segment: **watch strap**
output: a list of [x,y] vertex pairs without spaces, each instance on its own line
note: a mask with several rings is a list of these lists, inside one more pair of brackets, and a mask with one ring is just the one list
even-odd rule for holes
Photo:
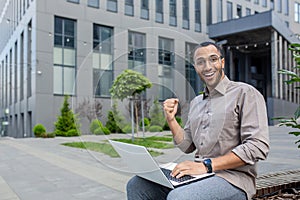
[[209,159],[205,159],[204,158],[203,163],[205,166],[207,170],[207,173],[212,173],[212,163],[211,159],[207,158]]

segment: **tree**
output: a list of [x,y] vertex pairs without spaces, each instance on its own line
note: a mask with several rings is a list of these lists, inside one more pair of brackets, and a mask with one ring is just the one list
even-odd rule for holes
[[[140,73],[129,69],[127,69],[116,78],[110,90],[110,92],[113,98],[116,98],[121,100],[122,101],[127,98],[130,98],[131,102],[132,126],[132,140],[134,139],[133,135],[134,131],[133,124],[134,124],[133,119],[133,100],[136,99],[137,95],[140,94],[148,88],[152,87],[152,83],[149,80],[149,79],[144,76]],[[137,106],[135,103],[136,111],[135,113],[136,117],[136,125],[138,131],[138,119]]]
[[69,103],[68,102],[69,96],[65,96],[64,99],[64,101],[61,110],[61,114],[62,115],[58,116],[57,122],[54,123],[55,127],[55,131],[54,131],[57,136],[78,136],[80,135],[80,131],[79,127],[80,127],[77,121],[78,121],[76,116],[73,112],[69,107]]
[[85,98],[78,106],[76,110],[76,113],[83,117],[87,117],[87,118],[90,124],[94,119],[99,119],[102,115],[102,105],[100,101],[95,100],[91,102],[89,98]]
[[[299,131],[292,131],[288,133],[293,135],[298,136],[300,135],[300,105],[299,105],[294,114],[295,115],[289,118],[283,117],[272,118],[279,121],[280,122],[279,126],[286,126],[294,128],[299,129]],[[288,84],[295,84],[300,83],[300,76],[295,72],[282,69],[284,70],[279,70],[279,72],[278,73],[286,75],[290,77],[290,79],[286,81],[284,81]],[[295,71],[300,70],[300,44],[291,44],[289,50],[291,50],[293,54],[294,59],[296,63]],[[300,139],[295,142],[295,144],[299,143],[298,148],[300,148]],[[294,88],[299,90],[300,88],[299,86],[294,86],[296,87]]]
[[121,133],[123,132],[122,129],[123,128],[125,127],[125,119],[119,112],[117,108],[117,103],[118,102],[114,101],[112,107],[112,111],[111,109],[108,113],[107,119],[108,118],[105,126],[113,133]]

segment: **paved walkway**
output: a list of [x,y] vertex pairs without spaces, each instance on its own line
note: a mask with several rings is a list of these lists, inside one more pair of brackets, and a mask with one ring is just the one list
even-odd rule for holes
[[[0,138],[0,200],[48,200],[78,200],[87,200],[100,199],[119,200],[126,199],[125,187],[126,183],[131,176],[127,171],[120,158],[111,158],[103,154],[85,150],[63,146],[62,143],[73,141],[99,141],[110,138],[129,137],[123,134],[113,134],[108,136],[87,136],[67,138],[58,137],[53,139],[29,138],[22,139],[6,138]],[[300,151],[294,143],[297,137],[287,134],[290,129],[282,127],[270,127],[271,150],[267,160],[260,162],[259,169],[259,175],[264,176],[270,173],[280,172],[300,169]],[[192,155],[186,155],[182,153],[177,149],[164,150],[164,154],[155,158],[159,163],[174,161],[178,162],[187,159],[192,159]]]

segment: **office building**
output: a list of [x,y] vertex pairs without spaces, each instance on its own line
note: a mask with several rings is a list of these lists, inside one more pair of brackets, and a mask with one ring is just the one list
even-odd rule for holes
[[[271,125],[273,116],[291,115],[300,102],[300,93],[296,91],[295,86],[289,86],[284,83],[285,77],[276,73],[280,69],[291,69],[295,64],[288,48],[290,43],[299,43],[300,23],[300,0],[152,0],[5,0],[0,3],[0,64],[0,130],[2,136],[21,137],[33,137],[32,129],[35,124],[40,123],[44,124],[49,132],[53,131],[55,122],[59,114],[64,95],[71,95],[70,103],[74,111],[86,101],[93,105],[100,102],[102,109],[101,121],[105,122],[107,113],[111,108],[112,103],[109,91],[114,79],[126,69],[134,69],[149,78],[154,85],[142,96],[146,99],[156,99],[163,100],[169,97],[178,96],[182,103],[182,109],[187,108],[188,102],[203,89],[203,84],[195,72],[192,63],[192,50],[198,43],[209,40],[216,41],[224,47],[226,62],[225,72],[230,79],[249,83],[256,87],[265,97]],[[88,132],[89,122],[85,116],[81,118],[81,127],[83,134]],[[124,101],[124,111],[128,102]],[[183,119],[186,112],[182,112]]]

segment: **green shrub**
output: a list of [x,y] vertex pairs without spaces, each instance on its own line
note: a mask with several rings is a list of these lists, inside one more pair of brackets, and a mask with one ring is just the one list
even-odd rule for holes
[[94,132],[95,135],[103,135],[104,133],[101,127],[99,127],[95,129]]
[[46,134],[46,137],[49,138],[54,138],[56,136],[55,133],[56,132],[50,132]]
[[103,128],[102,126],[102,131],[103,131],[105,135],[109,135],[111,133],[109,129],[108,128],[104,126]]
[[110,133],[109,129],[105,127],[97,127],[99,128],[95,129],[94,134],[97,135],[104,135],[102,134],[106,135],[109,135]]
[[56,136],[55,133],[51,132],[52,133],[48,133],[44,132],[46,133],[42,133],[40,137],[45,138],[54,138]]
[[103,134],[107,135],[111,133],[109,129],[107,127],[103,126],[102,122],[100,120],[96,119],[92,121],[90,125],[90,129],[91,133],[98,135]]
[[103,126],[101,121],[97,119],[96,119],[92,121],[90,125],[90,132],[94,134],[96,133],[94,133],[97,128],[98,130],[98,128]]
[[[132,133],[132,128],[130,124],[129,124],[125,125],[125,127],[121,130],[125,133]],[[134,127],[134,132],[136,132],[136,130]]]
[[46,133],[46,127],[45,129],[44,125],[40,124],[36,124],[33,129],[33,130],[35,137],[41,137],[42,135],[42,134]]
[[[150,126],[150,119],[148,118],[144,118],[144,125],[145,131],[148,131]],[[143,125],[142,124],[142,119],[139,124],[141,129],[142,129]]]
[[[150,119],[148,118],[144,118],[144,123],[145,127],[148,126],[150,126]],[[142,127],[142,119],[140,122],[140,127]]]
[[120,127],[122,123],[122,120],[119,113],[116,111],[109,111],[108,114],[108,121],[106,123],[105,127],[107,127],[111,133],[121,133],[123,132],[121,128]]
[[[54,123],[55,127],[55,131],[54,131],[57,136],[79,136],[80,134],[80,128],[79,130],[80,125],[79,125],[77,117],[69,107],[68,98],[70,97],[66,96],[64,97],[64,101],[60,111],[61,113],[60,117],[59,115],[56,122]],[[71,131],[70,135],[69,133],[68,135],[68,131],[71,130],[74,129],[77,131]]]
[[152,125],[154,126],[150,126],[149,129],[150,132],[162,132],[163,130],[163,128],[162,127],[157,125]]
[[68,131],[66,136],[70,136],[68,137],[75,136],[79,136],[80,134],[80,132],[76,129],[72,129],[68,130]]

